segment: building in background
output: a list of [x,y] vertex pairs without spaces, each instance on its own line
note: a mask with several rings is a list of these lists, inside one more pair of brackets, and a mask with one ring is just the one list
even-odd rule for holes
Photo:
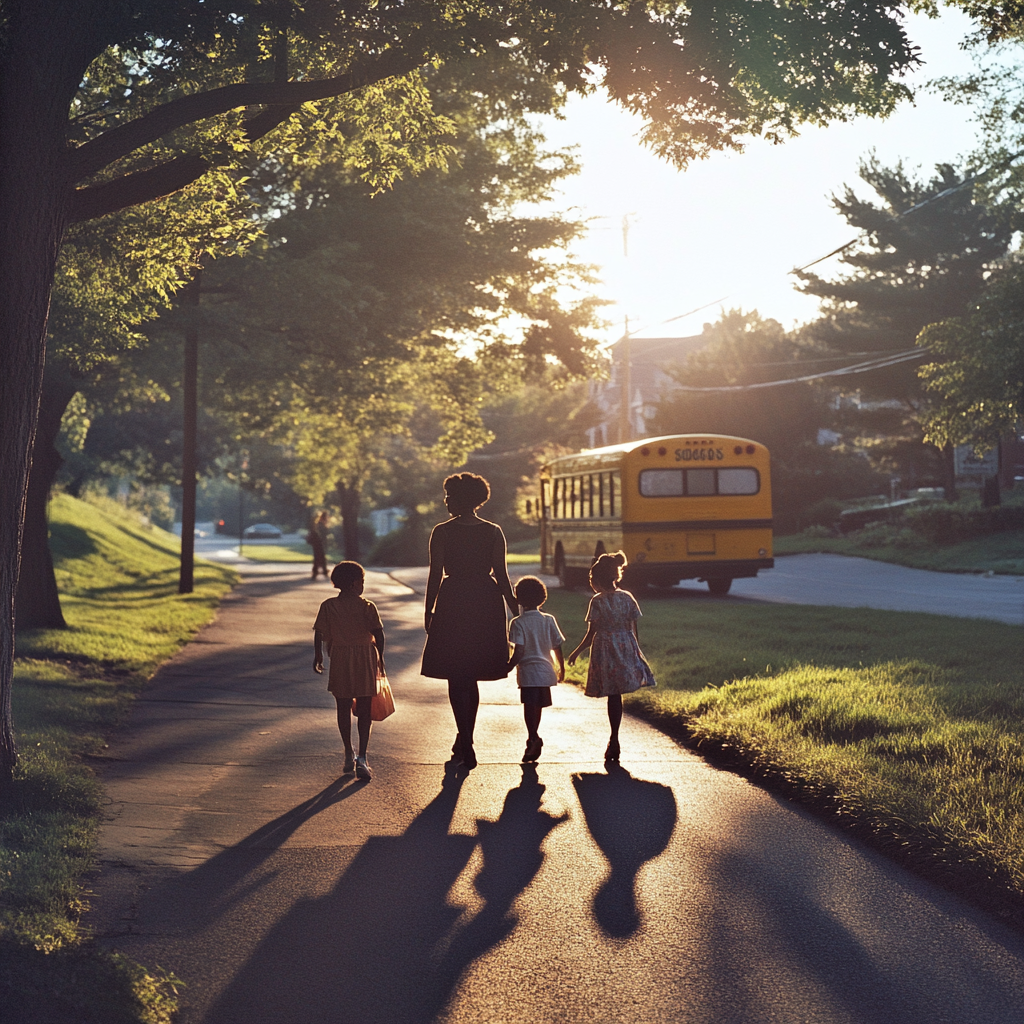
[[[654,416],[654,405],[677,385],[669,370],[674,366],[684,366],[690,354],[703,348],[710,339],[706,333],[697,336],[670,338],[622,338],[610,347],[609,354],[612,362],[610,379],[606,381],[591,381],[590,398],[599,411],[598,423],[587,430],[589,447],[599,447],[647,436],[647,422]],[[623,389],[628,382],[629,396],[627,415],[623,415]]]

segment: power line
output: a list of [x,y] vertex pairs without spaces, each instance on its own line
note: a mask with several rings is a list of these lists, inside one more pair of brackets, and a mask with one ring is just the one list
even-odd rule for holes
[[[923,208],[977,183],[1007,168],[1024,155],[1024,151],[1019,151],[997,164],[918,203],[892,218],[893,223]],[[868,232],[862,231],[852,240],[824,255],[800,267],[792,269],[789,274],[799,273],[845,251],[857,243]],[[695,313],[724,301],[730,296],[727,295],[682,314],[669,318],[649,327],[642,327],[632,332],[630,336],[679,320],[687,318]]]
[[[1000,163],[978,174],[966,179],[957,185],[948,188],[914,205],[892,218],[892,222],[896,222],[913,213],[979,182],[1008,167],[1016,160],[1024,155],[1024,150],[1012,155]],[[827,254],[800,267],[792,269],[789,274],[797,274],[802,272],[813,266],[845,251],[857,243],[867,231],[860,231],[857,237]]]
[[741,385],[732,385],[705,387],[695,387],[684,385],[678,385],[676,390],[691,392],[733,392],[768,388],[821,379],[863,373],[886,368],[915,360],[929,354],[927,349],[917,348],[877,359],[832,370],[787,379]]

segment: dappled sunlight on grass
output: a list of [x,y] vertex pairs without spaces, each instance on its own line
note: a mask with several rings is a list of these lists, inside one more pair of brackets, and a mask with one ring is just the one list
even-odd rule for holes
[[66,988],[80,994],[84,1004],[104,1006],[99,1019],[142,1020],[138,1013],[153,1011],[146,1019],[169,1020],[174,1003],[174,980],[84,944],[78,921],[86,905],[82,877],[91,868],[103,794],[86,758],[105,749],[105,737],[117,725],[144,679],[213,617],[220,598],[238,577],[228,567],[196,562],[194,594],[178,596],[178,538],[125,516],[58,495],[51,504],[52,550],[67,630],[22,631],[17,637],[13,713],[20,758],[0,821],[0,988],[18,993]]
[[210,618],[221,596],[238,576],[228,567],[196,561],[193,594],[177,595],[179,567],[178,538],[163,531],[145,527],[128,517],[118,518],[85,503],[58,494],[51,504],[52,547],[62,606],[69,629],[26,631],[18,635],[19,657],[56,657],[147,673],[172,654]]

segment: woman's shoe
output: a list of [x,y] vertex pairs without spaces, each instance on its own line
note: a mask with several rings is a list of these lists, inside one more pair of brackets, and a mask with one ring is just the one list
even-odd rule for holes
[[477,765],[477,759],[472,745],[464,744],[463,743],[461,757],[462,766],[467,770],[473,770]]
[[343,773],[347,774],[352,772],[355,767],[355,763],[353,755],[350,753],[345,756],[343,767]]
[[544,741],[539,737],[534,741],[528,740],[522,760],[522,763],[529,763],[538,761]]
[[355,771],[357,779],[364,780],[369,780],[373,777],[367,764],[365,756],[358,756],[355,762]]
[[462,759],[462,746],[461,735],[457,735],[451,747],[452,756],[451,761],[456,762],[460,762]]
[[606,749],[604,757],[606,762],[618,762],[620,757],[620,747],[618,739],[611,739]]

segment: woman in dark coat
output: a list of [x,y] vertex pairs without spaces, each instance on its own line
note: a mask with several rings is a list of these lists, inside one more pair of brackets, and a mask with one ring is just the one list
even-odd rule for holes
[[452,519],[436,526],[430,536],[430,568],[426,592],[425,617],[426,640],[421,671],[424,676],[448,679],[449,697],[458,731],[452,753],[469,770],[476,766],[473,736],[479,700],[478,680],[500,680],[507,676],[509,655],[505,603],[515,616],[519,613],[506,568],[506,542],[500,527],[476,516],[476,510],[490,498],[488,481],[476,474],[464,473],[448,477],[444,482],[445,502]]

